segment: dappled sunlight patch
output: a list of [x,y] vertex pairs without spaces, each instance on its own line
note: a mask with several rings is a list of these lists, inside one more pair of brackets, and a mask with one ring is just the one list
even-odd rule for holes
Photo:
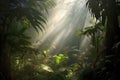
[[42,68],[42,69],[47,71],[50,72],[54,72],[51,67],[47,66],[49,65],[41,64],[40,68]]

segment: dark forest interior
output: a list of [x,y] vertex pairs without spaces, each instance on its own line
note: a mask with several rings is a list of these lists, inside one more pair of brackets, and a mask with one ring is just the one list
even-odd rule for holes
[[120,80],[120,0],[0,0],[0,80]]

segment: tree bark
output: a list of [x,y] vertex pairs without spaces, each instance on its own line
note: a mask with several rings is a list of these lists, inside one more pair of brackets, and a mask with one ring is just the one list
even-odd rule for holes
[[[11,60],[10,60],[10,47],[9,46],[6,39],[5,33],[6,34],[6,30],[5,27],[3,27],[3,25],[2,26],[0,26],[1,29],[0,29],[0,78],[1,78],[1,80],[11,80],[11,70],[10,69],[11,69],[11,65],[10,64],[11,62],[10,62]],[[5,25],[5,24],[4,24]]]
[[[117,80],[119,77],[119,72],[120,74],[118,66],[119,65],[118,60],[120,57],[119,58],[119,53],[117,52],[116,54],[116,50],[114,48],[117,43],[120,42],[120,30],[119,26],[118,17],[117,11],[116,4],[115,0],[105,0],[107,1],[106,6],[107,4],[106,11],[107,21],[106,32],[105,39],[106,37],[105,44],[105,48],[106,46],[105,52],[105,56],[109,56],[109,58],[105,58],[105,61],[109,60],[111,62],[103,62],[105,63],[106,71],[107,72],[110,74],[106,74],[107,78],[112,78],[110,79]],[[110,57],[111,56],[113,57]]]
[[116,9],[116,4],[115,0],[107,0],[107,4],[105,5],[107,5],[106,10],[107,20],[106,33],[106,37],[105,35],[106,41],[105,42],[106,44],[105,45],[107,53],[110,53],[113,47],[119,40],[120,35],[118,34],[120,33],[119,30],[120,32],[118,21],[118,17]]
[[2,70],[0,70],[2,74],[2,77],[6,80],[11,80],[10,65],[10,59],[9,54],[4,53],[6,54],[2,55],[1,60],[0,67],[1,65],[0,69]]

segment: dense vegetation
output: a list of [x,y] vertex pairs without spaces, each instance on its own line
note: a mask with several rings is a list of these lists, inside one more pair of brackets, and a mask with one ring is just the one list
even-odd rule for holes
[[11,80],[11,76],[10,65],[11,61],[10,56],[11,58],[12,53],[14,53],[14,51],[21,51],[25,49],[23,48],[28,48],[28,47],[30,44],[29,40],[28,42],[29,37],[24,33],[27,28],[32,27],[33,27],[37,32],[39,28],[39,30],[43,30],[44,28],[43,24],[47,23],[46,22],[46,18],[45,15],[47,12],[47,8],[49,8],[50,7],[52,2],[51,1],[43,0],[11,0],[0,0],[0,77],[4,80]]
[[89,45],[85,51],[78,50],[78,46],[69,46],[69,45],[63,48],[59,53],[51,55],[46,47],[35,48],[31,47],[32,43],[30,42],[30,38],[33,38],[27,35],[26,32],[29,28],[33,27],[32,29],[36,31],[36,32],[43,31],[44,29],[44,25],[45,25],[47,21],[47,17],[46,16],[49,8],[53,8],[55,4],[52,0],[0,0],[0,79],[3,80],[119,80],[119,76],[120,72],[119,70],[120,64],[120,36],[119,17],[120,11],[119,7],[120,3],[119,0],[88,0],[86,4],[89,9],[89,10],[93,16],[93,19],[96,19],[93,26],[90,26],[86,28],[76,31],[78,37],[85,36],[87,36],[90,40],[90,41]]
[[119,66],[120,61],[119,60],[120,56],[119,52],[120,54],[120,44],[119,46],[120,38],[120,26],[119,21],[120,23],[119,19],[120,19],[119,17],[120,13],[119,9],[120,11],[120,6],[119,6],[120,1],[118,0],[88,0],[88,5],[90,9],[90,10],[97,19],[100,20],[105,27],[106,28],[105,31],[104,49],[101,53],[101,54],[105,56],[103,56],[103,62],[102,60],[101,66],[100,66],[97,68],[92,71],[94,71],[96,75],[92,78],[90,79],[105,80],[119,80],[119,76],[120,72],[119,70],[120,64]]

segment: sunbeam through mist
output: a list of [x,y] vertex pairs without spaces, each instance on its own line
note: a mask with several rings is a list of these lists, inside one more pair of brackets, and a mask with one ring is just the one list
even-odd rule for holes
[[[56,0],[56,5],[51,11],[50,9],[48,21],[45,32],[41,34],[44,34],[40,36],[39,37],[39,41],[34,45],[40,45],[40,46],[44,44],[45,46],[45,44],[49,44],[50,45],[46,47],[52,52],[53,50],[57,50],[58,51],[65,45],[70,43],[74,36],[74,40],[75,38],[75,34],[76,30],[77,30],[86,26],[90,23],[88,23],[89,18],[88,20],[89,15],[88,10],[86,7],[86,0]],[[75,43],[83,43],[79,41],[77,42]],[[86,20],[87,17],[87,22]],[[85,41],[84,42],[85,44]]]

